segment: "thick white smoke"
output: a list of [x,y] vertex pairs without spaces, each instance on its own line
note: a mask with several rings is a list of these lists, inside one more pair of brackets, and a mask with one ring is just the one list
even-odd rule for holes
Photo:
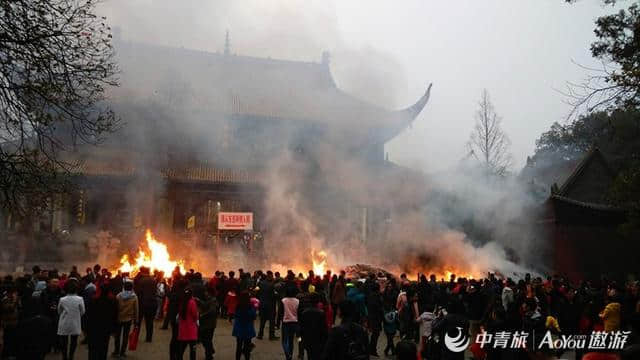
[[[310,250],[326,249],[329,253],[329,265],[335,268],[359,262],[382,266],[394,271],[431,272],[462,271],[463,275],[479,275],[487,271],[500,271],[506,275],[523,270],[507,258],[518,258],[527,266],[536,263],[532,236],[513,237],[521,209],[530,203],[515,180],[498,185],[490,184],[467,166],[443,175],[427,177],[423,172],[397,168],[389,163],[382,169],[370,169],[354,156],[350,156],[329,138],[326,143],[316,144],[301,154],[289,149],[268,160],[262,167],[266,170],[259,183],[265,188],[265,236],[267,240],[265,266],[272,264],[310,265]],[[223,52],[226,29],[230,30],[231,52],[235,54],[318,62],[323,51],[330,50],[332,72],[339,88],[379,105],[396,108],[406,88],[406,75],[393,56],[372,48],[350,49],[341,39],[332,2],[315,1],[300,3],[285,1],[229,1],[111,0],[102,4],[100,9],[119,30],[124,41],[158,44],[214,52]],[[136,110],[126,106],[122,114],[135,114],[139,120],[152,120],[153,127],[136,127],[134,118],[124,119],[132,125],[122,131],[152,152],[164,151],[172,145],[164,142],[170,137],[177,145],[189,141],[201,159],[215,159],[211,144],[219,136],[210,118],[190,112],[190,104],[204,101],[199,86],[180,73],[184,70],[193,71],[191,63],[175,63],[165,67],[149,63],[145,68],[124,68],[123,87],[113,94],[125,98],[140,93],[153,94],[152,98],[137,99]],[[362,207],[389,210],[377,216],[376,232],[364,243],[361,235]],[[471,221],[484,226],[487,230],[479,240],[465,230],[465,225]],[[366,128],[368,119],[353,114],[351,128]],[[128,82],[127,72],[142,74],[142,82]],[[284,130],[277,141],[287,144],[291,131]],[[224,159],[231,165],[243,159]],[[515,252],[516,256],[508,256],[506,248]],[[433,131],[438,131],[434,120]]]

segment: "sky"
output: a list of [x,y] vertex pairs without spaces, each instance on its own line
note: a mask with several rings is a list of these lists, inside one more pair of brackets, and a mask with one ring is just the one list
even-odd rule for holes
[[223,51],[226,29],[230,34],[232,52],[236,54],[306,61],[320,61],[322,51],[330,51],[332,73],[339,87],[356,96],[389,108],[400,108],[413,104],[423,93],[430,82],[434,84],[430,102],[413,125],[386,146],[390,160],[431,174],[454,167],[466,154],[466,144],[475,121],[474,116],[482,89],[488,89],[505,131],[511,140],[514,165],[512,170],[518,172],[534,149],[536,139],[556,121],[565,122],[570,109],[562,92],[568,82],[579,82],[589,74],[578,65],[596,66],[600,63],[590,57],[589,45],[594,39],[594,22],[597,17],[615,11],[598,0],[584,0],[568,5],[562,0],[451,0],[447,1],[417,0],[388,1],[376,0],[201,0],[180,1],[165,0],[106,0],[98,9],[112,25],[120,28],[124,39],[217,52]]

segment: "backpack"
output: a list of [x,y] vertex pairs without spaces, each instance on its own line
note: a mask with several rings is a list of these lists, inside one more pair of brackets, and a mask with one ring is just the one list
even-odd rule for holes
[[349,328],[344,330],[344,337],[346,349],[345,359],[352,360],[369,360],[369,356],[367,346],[367,344],[363,344],[358,341],[354,332],[355,324],[350,324]]

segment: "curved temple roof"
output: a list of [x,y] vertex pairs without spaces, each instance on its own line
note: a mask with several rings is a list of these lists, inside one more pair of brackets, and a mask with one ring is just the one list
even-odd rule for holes
[[127,42],[117,42],[116,48],[122,73],[122,87],[116,90],[114,98],[124,101],[132,99],[151,99],[178,104],[188,111],[199,111],[211,114],[223,114],[261,118],[274,118],[298,121],[307,121],[324,124],[357,143],[379,144],[389,141],[414,121],[429,100],[431,85],[416,103],[405,109],[392,111],[359,99],[339,89],[333,80],[328,62],[304,62],[224,54]]
[[430,97],[432,86],[434,84],[429,84],[428,88],[420,99],[414,104],[402,110],[394,111],[389,118],[389,124],[380,128],[374,129],[373,139],[370,139],[375,143],[384,143],[392,139],[398,135],[407,127],[411,125],[424,108],[428,102]]

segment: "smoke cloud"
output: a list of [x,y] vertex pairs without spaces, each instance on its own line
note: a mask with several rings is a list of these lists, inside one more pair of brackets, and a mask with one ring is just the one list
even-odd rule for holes
[[[322,136],[303,138],[302,151],[298,148],[300,132],[308,130],[308,124],[292,123],[271,136],[275,152],[256,150],[274,155],[260,158],[261,170],[258,182],[264,189],[264,230],[267,243],[262,265],[310,266],[311,250],[327,250],[329,265],[335,269],[354,263],[368,263],[399,272],[443,273],[451,271],[478,276],[487,271],[498,271],[506,275],[518,274],[538,262],[535,235],[522,236],[522,221],[533,235],[535,226],[523,220],[523,209],[532,204],[523,187],[513,179],[497,184],[486,179],[471,165],[463,163],[453,171],[428,176],[422,171],[405,169],[389,163],[372,167],[362,161],[361,154],[344,149],[344,133],[318,130]],[[117,29],[122,87],[113,90],[114,106],[127,125],[111,141],[137,150],[139,167],[150,171],[144,179],[162,179],[157,170],[158,154],[189,153],[192,161],[240,168],[257,159],[247,159],[247,153],[239,152],[233,157],[220,157],[219,144],[224,141],[222,116],[197,110],[214,103],[220,94],[211,92],[212,72],[199,73],[200,69],[212,70],[196,60],[198,52],[222,53],[225,48],[225,31],[230,30],[230,50],[232,54],[319,63],[324,50],[331,54],[330,69],[339,89],[379,106],[396,109],[406,97],[407,74],[392,55],[371,47],[352,49],[342,40],[333,1],[291,1],[228,1],[112,0],[101,4],[100,10]],[[353,113],[348,128],[368,128],[368,119]],[[160,192],[166,186],[163,179],[152,184],[136,184]],[[469,225],[479,226],[487,230],[480,235],[467,232]],[[140,204],[140,194],[127,194],[130,204]],[[375,225],[376,233],[370,234],[372,225],[363,225],[363,218]],[[253,79],[245,78],[236,80],[250,85]],[[201,255],[197,263],[207,263],[208,259]],[[302,79],[285,79],[294,84]],[[180,49],[172,52],[165,47]],[[195,56],[183,56],[184,51]]]

